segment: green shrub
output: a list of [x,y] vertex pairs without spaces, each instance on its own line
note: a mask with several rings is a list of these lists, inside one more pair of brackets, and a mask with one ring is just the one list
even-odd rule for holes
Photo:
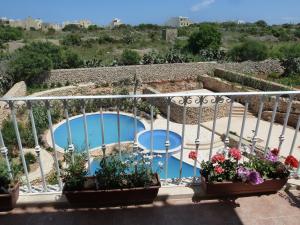
[[47,177],[47,184],[54,185],[58,184],[58,177],[56,171],[52,170]]
[[33,153],[29,152],[26,152],[28,153],[24,153],[26,154],[24,155],[27,166],[33,164],[37,162],[37,158],[36,157]]
[[298,58],[291,58],[285,59],[281,61],[281,64],[284,68],[284,75],[286,76],[295,75],[299,75],[300,73],[300,57]]
[[[12,151],[17,148],[18,148],[17,143],[14,127],[12,122],[8,120],[4,120],[2,124],[2,132],[5,145],[7,146],[10,151],[10,155],[14,156]],[[31,129],[28,129],[24,124],[20,123],[18,123],[19,133],[20,133],[22,145],[28,147],[34,147],[34,141],[32,135]]]
[[82,42],[81,37],[80,35],[76,34],[67,34],[69,35],[65,36],[61,42],[63,45],[70,46],[77,46],[81,45]]
[[199,26],[199,30],[193,33],[192,34],[189,38],[188,43],[188,48],[193,54],[197,54],[203,49],[212,49],[216,50],[220,48],[221,44],[221,34],[217,29],[216,27],[212,25],[203,24]]
[[121,64],[126,65],[136,65],[140,64],[141,58],[139,54],[135,51],[127,49],[125,49],[122,54],[121,57]]
[[249,40],[245,42],[232,48],[229,53],[229,57],[234,61],[239,61],[237,62],[249,60],[258,61],[265,60],[268,56],[268,49],[266,45],[261,42],[250,40]]
[[70,154],[65,154],[64,157],[64,162],[65,160],[67,166],[66,168],[62,170],[62,179],[65,184],[65,190],[70,190],[68,191],[76,190],[80,190],[82,189],[84,185],[85,177],[87,175],[86,160],[86,155],[82,154],[74,154],[74,162],[72,162],[72,158]]
[[22,29],[13,27],[0,25],[0,43],[4,43],[8,42],[12,40],[18,40],[22,38],[23,37],[23,33]]

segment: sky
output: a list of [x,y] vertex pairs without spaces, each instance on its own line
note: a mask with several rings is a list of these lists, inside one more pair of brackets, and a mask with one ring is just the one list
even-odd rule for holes
[[143,23],[163,24],[168,18],[176,16],[186,16],[190,18],[195,22],[210,21],[214,22],[240,20],[251,22],[262,19],[270,24],[293,23],[300,23],[300,0],[0,0],[0,17],[6,17],[14,19],[23,19],[30,15],[34,18],[39,18],[46,22],[52,22],[61,23],[64,21],[68,21],[83,19],[90,19],[94,24],[104,25],[108,24],[113,18],[119,18],[125,23],[133,25]]

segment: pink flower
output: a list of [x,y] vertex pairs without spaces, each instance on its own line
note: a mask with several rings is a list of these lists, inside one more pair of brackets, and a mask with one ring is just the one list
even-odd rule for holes
[[221,174],[225,171],[224,170],[221,166],[216,166],[214,169],[215,173],[217,174]]
[[221,163],[225,161],[225,156],[222,154],[219,153],[215,155],[212,157],[212,163],[217,163],[217,162]]
[[235,148],[231,148],[229,151],[229,155],[236,160],[240,160],[242,155],[241,156],[241,151],[239,149]]
[[196,160],[197,159],[197,155],[195,151],[191,151],[188,156],[190,159]]

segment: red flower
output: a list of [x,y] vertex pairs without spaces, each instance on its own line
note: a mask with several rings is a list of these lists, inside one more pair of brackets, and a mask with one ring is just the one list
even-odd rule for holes
[[221,166],[216,166],[214,169],[215,173],[217,174],[221,174],[225,171],[224,170]]
[[222,154],[219,153],[215,155],[212,157],[212,163],[217,163],[217,162],[221,163],[225,161],[225,156]]
[[242,156],[240,150],[236,148],[231,148],[229,151],[229,155],[235,159],[236,160],[240,160]]
[[285,164],[294,168],[298,168],[299,164],[298,160],[294,157],[291,155],[290,155],[286,158],[285,163]]
[[197,155],[195,151],[191,151],[188,156],[190,159],[196,160],[197,159]]
[[271,150],[271,153],[276,156],[280,155],[279,154],[279,149],[275,148]]

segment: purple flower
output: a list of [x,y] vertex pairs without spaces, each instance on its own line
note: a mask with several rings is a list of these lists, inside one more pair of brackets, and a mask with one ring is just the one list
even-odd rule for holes
[[248,177],[248,181],[253,185],[257,185],[263,183],[264,180],[262,179],[259,173],[255,171],[251,171]]
[[242,166],[240,166],[237,171],[237,174],[240,179],[242,179],[243,182],[246,182],[248,179],[248,175],[249,177],[250,172],[249,170]]
[[270,151],[269,151],[266,156],[266,159],[269,161],[273,162],[273,163],[278,161],[278,155],[274,154]]

